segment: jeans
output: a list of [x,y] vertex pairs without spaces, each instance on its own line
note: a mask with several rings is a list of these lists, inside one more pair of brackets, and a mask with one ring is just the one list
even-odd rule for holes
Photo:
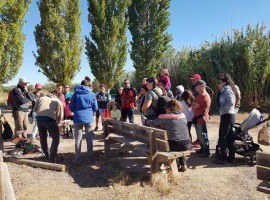
[[51,157],[56,156],[58,148],[60,136],[59,135],[59,128],[57,122],[54,120],[50,120],[52,121],[37,121],[38,131],[39,129],[41,147],[43,152],[46,156],[49,154],[48,152],[48,148],[47,139],[48,133],[46,132],[49,132],[49,134],[52,138],[52,142],[50,150],[50,154]]
[[34,120],[34,126],[32,130],[32,138],[33,138],[37,137],[38,133],[38,129],[37,122],[38,121]]
[[191,129],[193,122],[191,121],[189,122],[187,122],[187,123],[189,134],[191,141],[192,141]]
[[[179,141],[174,141],[168,140],[169,144],[170,151],[184,151],[188,150],[190,146],[191,146],[191,142],[189,142],[190,144],[188,145],[184,145],[183,142]],[[177,160],[177,164],[179,168],[179,164],[181,166],[186,165],[186,157],[179,157]]]
[[82,130],[84,125],[86,136],[87,148],[88,158],[91,159],[92,159],[93,153],[93,137],[94,123],[74,123],[75,135],[74,133],[75,141],[75,159],[79,159],[81,155],[82,138],[83,132]]
[[207,129],[206,123],[202,124],[195,124],[195,127],[198,141],[199,141],[201,148],[201,153],[205,153],[210,154],[209,143]]
[[232,160],[235,158],[234,140],[233,125],[235,122],[235,114],[225,114],[220,117],[219,137],[220,155],[220,159],[226,161],[227,157],[227,147],[229,150],[229,159]]
[[129,118],[129,122],[132,123],[134,123],[134,118],[133,114],[134,110],[133,108],[123,108],[122,111],[122,117],[125,122],[127,122],[127,116]]

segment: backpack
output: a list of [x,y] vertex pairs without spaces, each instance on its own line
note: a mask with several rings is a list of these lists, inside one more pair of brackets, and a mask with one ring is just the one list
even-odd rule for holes
[[214,97],[214,90],[207,86],[206,89],[206,90],[212,100]]
[[165,95],[160,95],[155,89],[151,90],[158,96],[157,103],[157,107],[155,108],[151,105],[155,112],[158,117],[161,114],[165,114],[166,112],[165,107],[166,103],[170,101],[171,99],[171,98]]
[[2,134],[2,136],[3,140],[7,140],[12,139],[13,133],[12,129],[11,128],[11,127],[7,121],[2,122],[1,120],[2,123],[4,128],[4,130]]

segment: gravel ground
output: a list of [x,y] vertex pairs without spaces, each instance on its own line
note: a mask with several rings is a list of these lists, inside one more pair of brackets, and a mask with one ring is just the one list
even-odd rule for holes
[[[179,173],[175,178],[168,178],[165,174],[161,174],[155,185],[149,184],[149,172],[147,164],[147,159],[133,152],[121,156],[113,157],[108,159],[104,157],[103,150],[103,137],[100,130],[95,134],[94,149],[97,160],[94,164],[90,164],[84,163],[80,166],[74,167],[70,163],[74,157],[74,143],[73,139],[61,139],[59,147],[59,152],[64,158],[63,164],[67,164],[67,173],[39,169],[7,162],[9,169],[16,197],[18,200],[51,199],[65,200],[72,199],[80,200],[89,199],[174,199],[256,199],[260,200],[270,199],[270,196],[256,191],[256,187],[261,182],[256,179],[256,170],[255,166],[244,165],[243,157],[237,156],[235,164],[227,164],[224,166],[220,166],[212,164],[213,158],[200,158],[193,154],[188,160],[188,164],[189,170],[183,173]],[[213,116],[208,128],[210,143],[213,154],[218,135],[218,125],[219,119],[217,116]],[[258,127],[249,132],[257,142],[257,135],[260,127]],[[22,157],[31,158],[41,160],[40,154],[30,154]],[[5,115],[13,126],[13,121],[9,112]],[[13,143],[5,143],[5,148],[13,148]],[[245,118],[246,114],[237,116],[240,122]],[[270,152],[270,148],[262,145],[263,151]],[[86,144],[84,140],[83,145],[83,152],[86,152]],[[193,138],[196,138],[194,129],[192,129]],[[136,122],[139,123],[139,116],[136,116]]]

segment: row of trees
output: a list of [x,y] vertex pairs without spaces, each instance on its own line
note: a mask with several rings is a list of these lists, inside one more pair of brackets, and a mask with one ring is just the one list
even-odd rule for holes
[[169,69],[170,71],[173,88],[177,85],[182,84],[188,88],[191,84],[189,77],[196,73],[200,73],[209,86],[216,90],[217,90],[218,76],[221,73],[227,72],[231,74],[235,82],[239,86],[242,93],[242,108],[248,110],[252,107],[257,106],[264,108],[269,109],[270,105],[270,55],[270,31],[263,25],[258,24],[252,28],[249,24],[245,30],[234,30],[232,34],[224,34],[221,38],[217,39],[212,42],[205,42],[199,49],[186,48],[181,51],[176,51],[172,49],[167,52],[162,62],[164,67]]
[[[136,77],[140,79],[146,76],[156,74],[161,67],[161,59],[169,44],[172,38],[166,31],[169,25],[169,14],[170,0],[88,0],[88,19],[92,29],[89,37],[85,37],[86,51],[92,73],[98,81],[105,84],[108,88],[112,88],[120,80],[126,62],[128,42],[127,41],[126,31],[128,27],[132,35],[131,48],[131,59],[133,60],[136,71]],[[80,19],[80,0],[39,0],[38,5],[42,22],[35,27],[35,38],[38,49],[33,53],[36,59],[36,64],[44,75],[52,82],[59,82],[63,84],[68,84],[80,69],[80,57],[84,47],[84,42],[80,36],[81,32]],[[30,4],[32,0],[25,0],[21,1],[17,0],[6,1],[1,2],[0,13],[1,18],[0,25],[0,51],[7,55],[0,55],[0,66],[4,73],[0,75],[0,83],[6,82],[14,77],[17,73],[22,62],[23,44],[25,39],[22,33],[23,20]],[[10,28],[6,31],[6,25]]]

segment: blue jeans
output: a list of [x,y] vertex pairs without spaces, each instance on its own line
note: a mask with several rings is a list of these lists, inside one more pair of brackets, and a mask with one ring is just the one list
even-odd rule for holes
[[201,148],[201,152],[204,153],[209,153],[210,155],[209,143],[207,129],[206,123],[202,124],[196,124],[195,127],[198,141],[199,141]]
[[81,155],[82,138],[83,132],[82,130],[84,125],[86,136],[87,150],[88,158],[91,159],[92,159],[93,153],[93,137],[94,123],[74,123],[74,127],[75,131],[74,135],[75,139],[75,150],[76,158],[74,159],[79,159]]
[[125,122],[127,122],[127,116],[129,118],[129,122],[132,123],[134,123],[134,118],[133,114],[134,110],[133,108],[123,108],[122,111],[122,117]]

